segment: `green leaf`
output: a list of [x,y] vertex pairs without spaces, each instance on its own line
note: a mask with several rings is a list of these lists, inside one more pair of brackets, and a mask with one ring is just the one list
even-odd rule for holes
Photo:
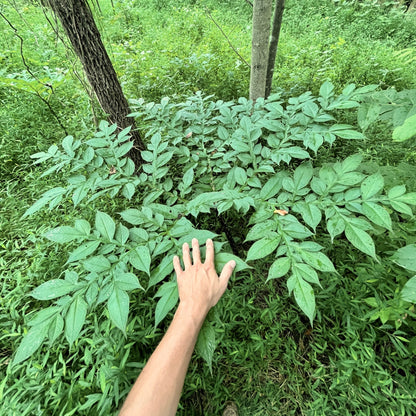
[[215,335],[215,331],[211,323],[206,320],[203,325],[198,336],[195,349],[198,354],[206,361],[210,370],[212,376],[212,361],[216,345]]
[[327,229],[331,237],[331,241],[333,242],[335,237],[340,234],[345,230],[345,222],[343,218],[337,215],[336,215],[332,217],[327,221]]
[[64,321],[61,315],[60,314],[56,314],[56,315],[50,324],[48,332],[49,344],[53,344],[58,337],[62,334],[64,327]]
[[354,139],[363,140],[366,138],[365,135],[359,132],[352,130],[338,130],[334,128],[335,129],[330,129],[331,132],[337,136],[344,139]]
[[150,274],[150,268],[151,258],[149,250],[147,246],[138,246],[135,250],[131,250],[129,253],[129,262],[137,269],[146,272],[149,276]]
[[325,81],[320,88],[320,90],[319,92],[321,97],[327,99],[333,96],[334,89],[334,85],[329,81]]
[[135,209],[128,209],[120,213],[121,217],[126,221],[131,224],[135,225],[139,225],[143,223],[144,221],[142,213],[139,210]]
[[266,282],[272,279],[279,278],[285,275],[289,270],[291,265],[291,261],[290,258],[286,257],[281,257],[274,261],[269,270],[268,275]]
[[299,222],[293,215],[290,214],[280,218],[284,232],[293,238],[298,239],[303,239],[308,237],[312,235],[312,232],[306,227]]
[[390,200],[390,203],[392,207],[394,210],[407,215],[412,216],[413,214],[411,207],[410,207],[406,204],[402,202],[394,200]]
[[186,218],[185,217],[181,217],[173,226],[170,230],[169,233],[171,236],[176,238],[185,236],[194,230],[193,224]]
[[74,284],[66,280],[58,279],[52,279],[42,284],[36,288],[31,292],[31,296],[39,300],[48,300],[60,297],[66,295],[75,289],[76,287]]
[[192,183],[194,178],[194,170],[191,166],[185,173],[183,177],[183,181],[184,187],[185,189],[189,187]]
[[63,139],[62,144],[62,146],[65,151],[68,155],[72,157],[74,155],[73,146],[73,142],[74,138],[71,136],[67,136]]
[[298,305],[301,309],[306,315],[309,319],[312,326],[315,309],[315,298],[313,289],[311,285],[296,274],[291,277],[293,277],[293,290],[295,299]]
[[108,214],[98,211],[97,211],[95,219],[95,226],[96,230],[100,232],[101,236],[108,241],[112,241],[113,238],[115,233],[115,224],[113,220]]
[[113,291],[108,299],[107,306],[109,313],[110,318],[115,325],[121,330],[125,332],[129,310],[129,297],[127,293],[119,287],[115,286]]
[[355,171],[360,165],[362,161],[363,157],[359,154],[355,154],[348,157],[343,161],[341,165],[342,166],[341,168],[344,174],[345,173]]
[[336,271],[332,262],[326,255],[321,252],[314,252],[301,250],[300,253],[302,258],[307,264],[320,271],[325,272],[334,272]]
[[93,138],[85,142],[88,145],[95,148],[106,147],[110,144],[109,143],[107,140],[108,139],[98,138]]
[[96,256],[89,258],[83,262],[83,265],[86,270],[91,272],[100,273],[105,271],[111,268],[111,264],[109,260],[105,257],[102,255],[98,255],[100,256]]
[[171,256],[167,256],[162,259],[162,260],[157,267],[152,270],[150,276],[148,287],[149,288],[159,283],[160,282],[167,276],[173,272],[173,260]]
[[313,173],[313,169],[311,164],[309,163],[305,163],[296,168],[294,172],[293,178],[295,187],[298,190],[303,188],[307,186],[309,183],[312,177]]
[[416,244],[411,244],[403,247],[397,250],[391,258],[400,266],[412,271],[416,271]]
[[372,202],[363,202],[362,206],[363,212],[369,220],[378,225],[382,227],[386,228],[390,230],[392,229],[392,224],[390,216],[386,209]]
[[416,303],[416,276],[413,276],[412,278],[408,280],[408,281],[403,288],[401,292],[401,298],[407,302]]
[[389,190],[388,195],[389,199],[394,199],[406,193],[406,187],[403,185],[398,185],[396,186],[395,186]]
[[99,288],[97,283],[95,282],[94,282],[90,284],[85,294],[85,298],[88,304],[88,305],[92,306],[96,300],[99,292]]
[[248,252],[246,261],[256,260],[265,257],[274,251],[280,243],[281,238],[276,232],[274,238],[263,238],[260,240],[255,242],[250,248]]
[[369,234],[362,230],[348,223],[345,226],[345,234],[347,238],[352,244],[354,246],[361,251],[375,258],[376,258],[374,242],[373,241]]
[[[306,224],[315,230],[317,226],[318,226],[322,219],[322,215],[320,210],[315,204],[311,203],[304,202],[296,203],[296,212],[299,212]],[[295,211],[295,207],[294,208]]]
[[136,275],[132,273],[121,272],[117,271],[118,272],[114,272],[114,283],[115,287],[117,287],[122,290],[128,291],[136,289],[140,289],[144,290],[139,281]]
[[80,245],[80,246],[71,253],[67,261],[67,263],[76,262],[74,261],[82,260],[86,258],[96,250],[100,244],[100,241],[90,241]]
[[52,241],[59,243],[66,243],[78,239],[85,238],[85,234],[84,234],[75,228],[68,226],[61,226],[50,230],[43,234],[43,236]]
[[240,185],[244,185],[247,181],[247,176],[246,172],[243,168],[239,167],[236,167],[235,170],[234,175],[236,182]]
[[33,318],[32,317],[28,323],[27,322],[28,326],[37,326],[42,324],[46,321],[51,322],[55,315],[59,313],[61,309],[59,306],[51,306],[49,307],[41,310],[36,313]]
[[74,226],[75,228],[86,236],[90,236],[89,235],[91,231],[91,226],[89,222],[83,219],[76,219],[75,222]]
[[370,198],[375,195],[383,189],[384,185],[384,180],[382,176],[378,173],[377,173],[367,177],[361,184],[361,191],[363,200],[369,199]]
[[118,223],[117,228],[115,234],[115,238],[120,244],[124,245],[127,241],[129,237],[129,229],[122,224]]
[[217,254],[215,254],[215,259],[214,257],[215,262],[215,266],[217,271],[221,271],[225,265],[227,263],[232,260],[236,261],[236,266],[234,270],[234,272],[238,272],[242,270],[251,268],[249,265],[237,256],[233,254],[224,252],[221,252]]
[[179,298],[178,295],[178,291],[176,282],[171,281],[163,284],[159,289],[155,296],[156,297],[161,297],[156,306],[155,315],[155,327],[159,326],[158,325],[175,306]]
[[262,188],[259,195],[260,199],[267,200],[273,197],[279,192],[282,187],[283,176],[280,174],[276,174],[269,179]]
[[74,300],[73,300],[65,318],[65,337],[71,346],[78,337],[83,326],[85,322],[87,310],[87,304],[84,299],[80,296],[76,296]]
[[196,238],[201,244],[205,243],[207,239],[213,239],[218,235],[208,230],[201,230],[193,229],[192,231],[182,237],[177,241],[177,245],[181,246],[186,242],[188,242],[191,246],[191,242],[193,238]]
[[133,183],[129,182],[124,185],[122,189],[122,194],[126,199],[131,200],[131,199],[135,192],[135,186]]
[[266,238],[269,233],[273,233],[276,228],[276,222],[273,220],[267,220],[265,221],[256,223],[249,231],[246,237],[245,241],[249,241],[258,240],[266,236]]
[[41,325],[32,327],[24,337],[22,341],[17,349],[16,354],[13,360],[12,364],[13,366],[22,362],[28,358],[40,347],[47,335],[47,332],[50,321],[46,321]]
[[416,114],[415,114],[410,117],[409,117],[404,121],[403,125],[396,127],[393,132],[393,140],[397,142],[402,142],[411,138],[416,135]]
[[41,198],[37,201],[30,207],[26,210],[22,217],[23,218],[32,214],[40,210],[41,209],[52,200],[57,197],[64,195],[67,191],[65,188],[61,187],[56,187],[44,193]]
[[396,198],[396,201],[411,205],[416,205],[416,192],[409,192],[411,193],[407,193]]
[[300,263],[294,263],[292,267],[293,272],[303,279],[311,283],[317,284],[321,287],[318,276],[316,272],[313,268],[306,264]]

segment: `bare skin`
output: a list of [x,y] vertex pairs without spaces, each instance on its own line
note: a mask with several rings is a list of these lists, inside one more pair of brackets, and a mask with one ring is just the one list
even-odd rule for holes
[[212,240],[206,240],[206,258],[204,263],[201,262],[199,244],[197,240],[193,238],[192,243],[193,262],[191,258],[189,246],[186,242],[183,246],[183,255],[184,271],[181,267],[179,256],[174,256],[173,263],[176,274],[180,302],[169,329],[152,355],[136,381],[118,416],[172,416],[176,413],[186,374],[199,332],[208,312],[218,301],[226,290],[229,279],[235,267],[235,262],[231,261],[226,264],[218,277],[214,263],[214,246]]

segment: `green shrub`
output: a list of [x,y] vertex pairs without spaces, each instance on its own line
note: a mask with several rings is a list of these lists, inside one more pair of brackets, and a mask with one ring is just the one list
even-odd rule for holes
[[[238,103],[211,100],[198,93],[181,104],[174,104],[165,99],[159,104],[138,102],[137,115],[147,124],[148,145],[142,156],[145,162],[137,176],[132,161],[125,157],[132,147],[127,129],[116,135],[116,127],[103,122],[93,138],[84,141],[67,136],[60,147],[53,145],[47,151],[32,155],[37,162],[53,161],[43,176],[63,171],[66,184],[48,190],[24,215],[30,215],[46,207],[61,210],[71,202],[87,216],[45,232],[44,237],[57,244],[70,243],[68,257],[62,271],[30,292],[34,312],[28,316],[28,330],[18,348],[3,383],[10,383],[18,373],[23,380],[11,387],[12,391],[30,380],[22,373],[32,371],[32,386],[43,400],[36,405],[41,409],[57,408],[60,398],[68,398],[65,408],[83,414],[94,408],[101,415],[117,408],[128,389],[129,372],[120,373],[133,364],[131,371],[144,364],[128,361],[131,350],[143,351],[147,337],[153,337],[178,300],[176,285],[173,279],[171,259],[184,242],[196,237],[202,242],[209,238],[218,238],[216,245],[218,268],[234,257],[239,272],[249,267],[247,263],[263,261],[268,270],[267,282],[288,275],[287,286],[301,309],[312,323],[316,313],[313,284],[320,286],[319,276],[326,272],[338,278],[333,264],[326,254],[329,242],[337,241],[344,232],[347,241],[363,253],[377,259],[375,245],[370,234],[393,228],[389,211],[395,210],[407,216],[413,214],[410,206],[416,203],[414,193],[406,193],[403,186],[395,186],[384,195],[384,180],[380,174],[365,175],[357,171],[362,158],[356,154],[340,162],[314,167],[312,163],[315,154],[338,138],[363,139],[350,125],[336,123],[335,115],[338,110],[357,107],[356,99],[366,90],[346,87],[340,96],[334,96],[334,86],[327,82],[321,87],[318,99],[307,93],[284,102],[278,94],[256,104],[241,98]],[[68,357],[82,367],[72,375],[72,386],[52,395],[49,386],[34,384],[39,372],[35,369],[45,366],[51,353],[61,359],[47,371],[59,390]],[[207,342],[215,342],[214,323],[209,319],[200,336]],[[211,366],[214,351],[206,349],[204,341],[199,341],[197,351]],[[110,197],[114,202],[108,214],[96,208]],[[35,353],[46,341],[50,346],[45,356]],[[238,217],[240,233],[229,232]],[[39,301],[52,301],[47,308],[39,309]],[[138,312],[129,314],[131,297]],[[16,401],[10,401],[9,409],[20,409]],[[111,217],[120,209],[121,222]]]

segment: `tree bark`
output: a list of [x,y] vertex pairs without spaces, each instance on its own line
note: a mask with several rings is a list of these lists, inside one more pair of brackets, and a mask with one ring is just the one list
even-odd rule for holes
[[266,80],[269,45],[270,29],[272,5],[272,0],[255,0],[253,8],[252,35],[252,50],[249,98],[254,101],[261,97],[265,97]]
[[82,64],[88,80],[92,87],[103,110],[108,115],[110,123],[116,123],[121,130],[132,125],[131,136],[134,142],[134,146],[128,155],[138,168],[142,163],[140,152],[145,146],[136,127],[134,119],[126,117],[131,112],[110,59],[107,53],[96,25],[90,8],[86,0],[48,0],[48,4],[59,19],[68,37],[75,52]]
[[270,95],[275,65],[275,63],[278,45],[281,27],[282,18],[284,10],[285,4],[285,0],[276,0],[276,2],[273,19],[271,38],[269,48],[266,82],[265,97],[266,98]]
[[416,9],[416,0],[412,0],[412,1],[409,5],[407,9],[407,12],[414,12]]

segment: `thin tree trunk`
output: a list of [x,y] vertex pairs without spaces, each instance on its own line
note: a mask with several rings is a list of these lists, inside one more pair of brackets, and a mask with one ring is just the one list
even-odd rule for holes
[[272,28],[271,38],[269,46],[269,50],[266,81],[265,98],[267,98],[270,94],[271,90],[276,58],[282,19],[283,14],[285,5],[285,0],[276,0]]
[[251,63],[250,86],[250,99],[254,101],[261,97],[265,97],[267,67],[269,48],[270,26],[272,7],[272,0],[255,0],[253,8],[252,35],[252,54]]
[[134,119],[126,117],[131,112],[110,59],[107,53],[90,9],[86,0],[48,0],[48,4],[59,19],[70,41],[75,52],[81,61],[88,80],[92,87],[103,110],[108,115],[110,123],[116,123],[122,129],[132,125],[131,136],[135,145],[129,154],[138,168],[142,162],[139,150],[145,148],[135,124]]

